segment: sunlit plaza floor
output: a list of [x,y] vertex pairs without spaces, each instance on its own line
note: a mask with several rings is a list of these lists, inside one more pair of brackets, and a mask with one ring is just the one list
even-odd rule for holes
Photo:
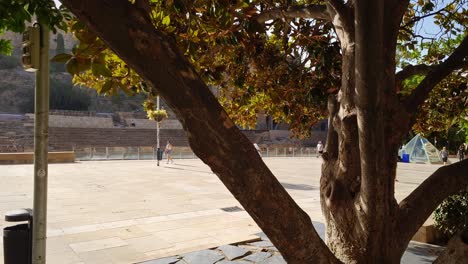
[[[224,208],[241,207],[211,170],[198,159],[175,160],[174,164],[163,163],[157,168],[155,161],[92,161],[69,164],[49,164],[47,264],[85,263],[134,263],[256,238],[260,230],[247,213],[242,210],[221,210]],[[319,203],[319,183],[321,160],[316,158],[265,158],[264,161],[295,200],[310,216],[314,222],[324,223]],[[33,165],[0,165],[0,202],[1,228],[12,224],[3,221],[3,216],[6,211],[32,207],[33,173]],[[398,164],[398,181],[396,185],[396,196],[399,201],[412,191],[423,180],[439,167],[438,165]],[[0,248],[1,264],[3,261],[3,244]]]

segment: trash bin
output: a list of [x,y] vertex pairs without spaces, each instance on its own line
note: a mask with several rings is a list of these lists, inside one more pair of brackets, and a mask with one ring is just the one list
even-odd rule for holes
[[157,160],[162,160],[163,158],[163,152],[159,147],[157,150]]
[[409,163],[410,159],[410,155],[408,154],[402,154],[402,162]]
[[32,209],[20,209],[16,210],[10,211],[5,214],[5,222],[23,222],[27,221],[28,222],[4,228],[3,232],[4,258],[4,264],[32,264]]

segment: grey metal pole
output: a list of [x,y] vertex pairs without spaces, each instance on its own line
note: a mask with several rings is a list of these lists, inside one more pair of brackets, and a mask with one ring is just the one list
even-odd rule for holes
[[40,66],[36,73],[35,96],[35,116],[34,139],[34,194],[33,209],[32,256],[32,264],[46,264],[46,242],[47,208],[48,163],[48,123],[49,101],[49,30],[46,24],[39,23],[40,29]]
[[[159,156],[160,150],[160,123],[157,119],[157,153]],[[160,98],[158,94],[157,99],[157,110],[161,109],[160,108]],[[159,166],[159,158],[157,155],[157,166]]]

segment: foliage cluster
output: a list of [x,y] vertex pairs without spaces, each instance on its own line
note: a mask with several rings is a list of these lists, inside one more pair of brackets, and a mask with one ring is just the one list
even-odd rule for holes
[[[63,7],[57,8],[54,1],[46,0],[10,0],[6,1],[0,1],[0,35],[7,30],[18,33],[24,32],[26,27],[26,23],[33,23],[35,19],[40,22],[46,25],[51,29],[53,33],[57,33],[57,29],[67,30],[67,25],[64,19],[70,19],[71,17],[68,11]],[[11,42],[8,40],[0,39],[0,54],[11,54]]]
[[[454,125],[459,126],[468,115],[468,89],[467,82],[468,72],[466,68],[455,71],[437,85],[431,92],[429,97],[421,107],[418,113],[417,121],[413,128],[416,133],[427,134],[438,131],[446,131]],[[404,53],[400,59],[401,66],[404,67],[406,63],[404,58],[409,58],[416,63],[429,65],[435,62],[440,62],[441,58],[446,58],[461,42],[467,33],[459,35],[453,39],[443,39],[426,43],[422,43],[418,48],[414,48],[409,52]],[[419,74],[406,79],[403,84],[403,88],[400,92],[402,96],[409,94],[423,79],[425,75]]]
[[[256,22],[257,8],[266,9],[275,7],[274,3],[265,2],[231,1],[201,1],[193,2],[171,1],[151,1],[151,17],[154,25],[167,34],[173,36],[180,48],[195,66],[198,72],[206,82],[220,88],[220,100],[236,123],[245,127],[255,127],[257,113],[266,112],[277,122],[284,121],[289,123],[292,131],[299,135],[307,135],[312,125],[326,116],[326,96],[337,92],[340,84],[340,72],[341,56],[339,52],[339,44],[334,35],[330,24],[305,19],[293,20],[278,20],[264,26]],[[151,89],[92,33],[79,22],[72,20],[69,24],[71,30],[80,41],[71,54],[57,56],[54,61],[62,61],[67,63],[67,70],[74,75],[75,83],[93,87],[101,94],[115,94],[120,88],[130,95],[143,92],[147,94],[150,102],[155,95]]]
[[468,228],[468,189],[449,197],[436,209],[434,214],[435,226],[446,234],[451,236]]
[[164,119],[168,118],[168,114],[166,110],[164,109],[158,109],[156,110],[149,110],[147,111],[147,115],[150,120],[154,120],[158,122],[160,122]]

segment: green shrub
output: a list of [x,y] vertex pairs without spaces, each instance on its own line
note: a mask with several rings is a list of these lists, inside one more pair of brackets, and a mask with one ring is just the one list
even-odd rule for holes
[[449,197],[441,203],[435,211],[435,226],[440,230],[446,234],[452,236],[456,233],[465,229],[468,228],[468,189]]

